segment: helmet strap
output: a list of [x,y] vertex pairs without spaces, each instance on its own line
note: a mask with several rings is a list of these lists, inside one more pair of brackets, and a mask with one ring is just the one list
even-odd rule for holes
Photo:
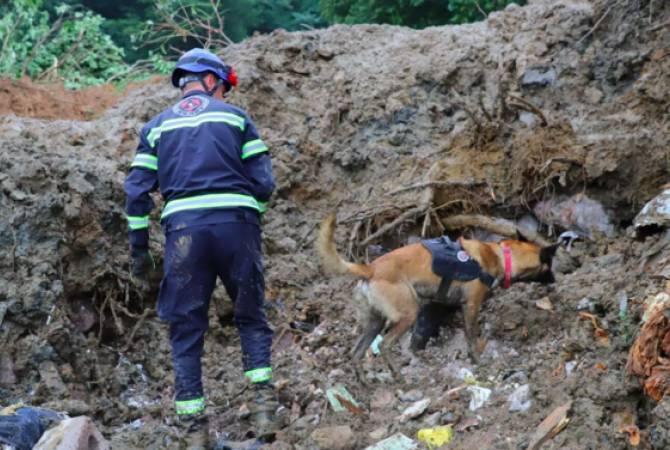
[[207,90],[207,88],[204,82],[204,77],[201,81],[201,82],[205,91],[209,96],[213,96],[216,91],[223,85],[223,80],[219,78],[217,78],[217,80],[214,86],[211,90]]

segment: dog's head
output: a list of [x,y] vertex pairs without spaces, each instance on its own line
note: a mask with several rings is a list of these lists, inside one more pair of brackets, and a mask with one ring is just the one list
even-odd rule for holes
[[504,240],[500,243],[510,248],[512,257],[512,282],[539,282],[544,284],[553,283],[555,279],[552,269],[552,261],[560,243],[543,247],[528,241],[524,236],[517,232],[517,240]]

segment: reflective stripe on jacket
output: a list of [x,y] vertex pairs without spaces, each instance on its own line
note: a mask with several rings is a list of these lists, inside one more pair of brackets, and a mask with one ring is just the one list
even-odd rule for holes
[[143,127],[136,153],[124,185],[127,196],[126,209],[132,246],[147,246],[149,215],[155,205],[149,194],[158,188],[166,204],[160,217],[165,231],[196,225],[231,221],[231,210],[238,209],[263,212],[275,186],[268,148],[259,136],[254,124],[244,111],[215,98],[207,96],[201,91],[192,91],[184,96],[181,100],[152,119]]

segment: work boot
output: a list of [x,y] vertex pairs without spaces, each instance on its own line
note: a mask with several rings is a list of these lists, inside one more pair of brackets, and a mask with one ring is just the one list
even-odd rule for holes
[[184,450],[209,450],[209,424],[207,416],[203,414],[188,414],[178,416],[177,425],[180,440],[185,444]]
[[259,383],[252,386],[252,398],[248,405],[250,413],[250,420],[254,427],[255,434],[258,439],[267,439],[273,437],[275,433],[279,428],[279,422],[276,417],[275,413],[279,406],[278,400],[272,384],[268,383]]

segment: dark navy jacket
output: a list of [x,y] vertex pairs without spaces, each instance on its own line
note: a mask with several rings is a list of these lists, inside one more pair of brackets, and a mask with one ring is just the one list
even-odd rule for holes
[[275,186],[268,149],[259,136],[254,124],[244,111],[207,95],[202,91],[191,91],[177,103],[152,119],[143,127],[136,155],[124,185],[127,196],[126,212],[129,224],[131,246],[137,248],[148,247],[149,214],[155,205],[149,194],[159,188],[165,203],[160,219],[165,232],[197,225],[245,221],[259,223],[259,214],[263,212]]

